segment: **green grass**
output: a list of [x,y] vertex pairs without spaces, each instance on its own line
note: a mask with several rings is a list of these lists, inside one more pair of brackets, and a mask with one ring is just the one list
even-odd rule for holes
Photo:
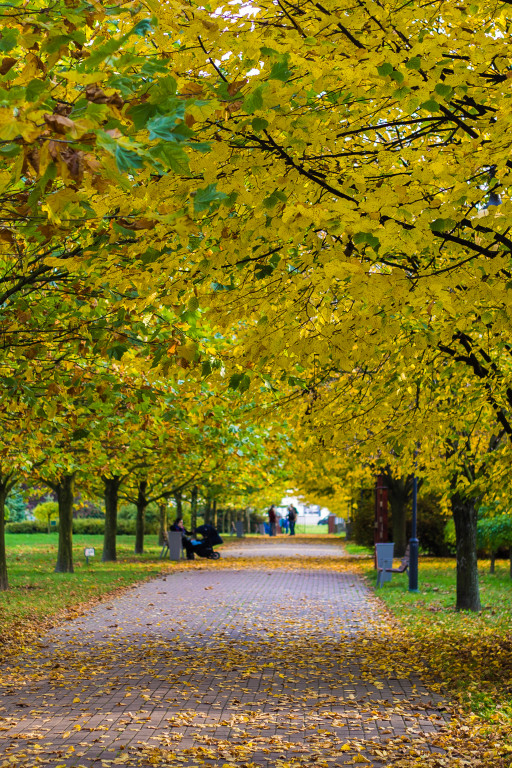
[[373,557],[373,550],[366,547],[362,546],[349,542],[344,542],[344,547],[348,554],[355,556],[366,556],[370,558]]
[[[54,574],[57,551],[57,534],[7,534],[6,538],[10,591],[0,593],[0,634],[9,645],[28,640],[41,630],[84,605],[95,601],[102,596],[154,575],[173,566],[168,560],[164,563],[157,558],[160,552],[156,536],[146,536],[144,556],[133,555],[134,536],[119,536],[117,540],[118,558],[117,563],[101,563],[103,537],[99,535],[74,535],[74,574]],[[86,564],[83,550],[87,547],[95,547],[97,555]]]
[[[391,581],[376,592],[394,615],[398,617],[411,633],[418,654],[427,661],[432,671],[464,705],[492,722],[497,716],[512,720],[512,581],[509,577],[509,561],[497,561],[495,574],[489,574],[489,561],[479,562],[479,570],[482,610],[478,613],[455,610],[456,598],[455,559],[420,558],[419,571],[419,594],[408,593],[408,574],[394,574]],[[371,561],[363,561],[362,566],[370,584],[375,585],[376,578]]]

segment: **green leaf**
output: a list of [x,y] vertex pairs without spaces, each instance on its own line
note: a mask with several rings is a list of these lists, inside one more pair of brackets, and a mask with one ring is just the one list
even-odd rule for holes
[[158,110],[156,105],[149,102],[138,104],[130,108],[127,112],[128,116],[132,119],[136,130],[140,130],[145,127],[149,120],[154,117]]
[[211,203],[219,202],[227,197],[225,193],[216,190],[216,184],[209,184],[206,188],[197,190],[194,197],[194,212],[200,212],[209,208]]
[[406,66],[408,69],[419,70],[421,66],[421,57],[419,56],[415,56],[417,57],[413,57],[406,62]]
[[404,80],[404,76],[400,71],[394,70],[393,70],[390,76],[392,80],[396,82],[400,85],[403,81]]
[[15,29],[10,29],[7,27],[3,27],[0,31],[0,52],[9,52],[15,47],[17,43],[18,31]]
[[378,238],[371,233],[359,232],[354,235],[353,239],[355,244],[366,244],[370,246],[376,252],[380,249],[380,242]]
[[42,80],[38,79],[32,79],[28,84],[25,91],[26,95],[26,100],[29,102],[33,102],[37,101],[39,97],[48,87],[48,83]]
[[146,76],[152,76],[158,73],[163,73],[167,71],[169,66],[169,60],[150,59],[146,61],[143,65],[141,69],[141,73]]
[[269,75],[269,79],[273,79],[285,82],[289,79],[293,72],[288,66],[289,54],[285,54],[281,59],[273,64],[271,71]]
[[154,21],[154,19],[141,19],[135,26],[131,31],[131,34],[135,34],[139,36],[144,36],[151,32]]
[[286,202],[287,198],[286,194],[276,189],[272,194],[263,200],[263,204],[265,208],[270,209],[272,208],[280,202]]
[[180,102],[177,106],[176,110],[173,114],[164,116],[157,116],[148,121],[147,128],[149,131],[149,139],[161,138],[167,141],[182,141],[185,130],[189,131],[189,135],[193,135],[186,125],[180,130],[176,127],[177,121],[184,118],[185,110],[185,106],[184,102]]
[[377,67],[378,74],[382,76],[383,77],[390,76],[393,71],[393,66],[389,63],[386,62],[381,65]]
[[240,381],[242,377],[242,374],[233,374],[230,379],[228,386],[231,389],[237,389],[239,385]]
[[253,129],[254,130],[258,132],[264,130],[268,127],[268,121],[263,118],[257,117],[253,119],[251,124]]
[[439,112],[440,110],[438,102],[432,98],[420,104],[420,108],[432,112]]
[[246,96],[244,100],[243,107],[244,111],[248,113],[252,113],[258,110],[263,108],[262,86],[259,86],[251,93]]
[[451,219],[444,219],[440,218],[433,221],[429,224],[430,229],[435,232],[443,232],[451,230],[455,226],[456,222]]
[[453,88],[450,86],[443,83],[438,83],[435,87],[435,92],[444,98],[450,98],[453,93]]
[[72,41],[72,37],[69,35],[56,35],[50,39],[44,47],[44,51],[50,54],[55,53],[63,46],[67,45],[68,43]]
[[134,169],[138,169],[142,168],[144,164],[144,160],[136,153],[119,145],[118,144],[115,154],[116,163],[119,171],[124,172]]
[[171,142],[161,142],[156,146],[150,149],[149,155],[162,161],[164,165],[168,167],[176,173],[182,175],[190,176],[189,159],[181,146]]
[[15,143],[8,143],[10,144],[0,145],[0,155],[3,157],[12,158],[17,156],[22,152],[22,147]]

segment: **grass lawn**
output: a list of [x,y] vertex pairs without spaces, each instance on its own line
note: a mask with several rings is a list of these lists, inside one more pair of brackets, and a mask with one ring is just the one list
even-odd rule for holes
[[[99,535],[74,535],[74,574],[57,574],[53,572],[57,554],[57,534],[6,534],[6,541],[10,590],[0,594],[0,646],[4,651],[15,650],[36,637],[59,620],[80,612],[103,595],[152,576],[174,566],[168,560],[164,562],[158,559],[160,551],[156,536],[147,536],[145,543],[146,553],[140,557],[133,554],[134,536],[118,536],[117,541],[118,563],[101,563],[103,537]],[[84,547],[95,547],[97,555],[86,564],[84,553]]]
[[[422,557],[419,564],[419,594],[408,593],[408,574],[394,574],[391,581],[375,592],[387,607],[407,628],[413,642],[413,652],[428,663],[433,673],[462,704],[488,721],[493,722],[505,720],[512,725],[512,580],[509,576],[509,561],[497,561],[495,574],[489,574],[489,561],[479,561],[479,569],[482,609],[480,613],[456,612],[455,559]],[[361,565],[370,584],[374,587],[376,578],[372,560],[363,560]]]

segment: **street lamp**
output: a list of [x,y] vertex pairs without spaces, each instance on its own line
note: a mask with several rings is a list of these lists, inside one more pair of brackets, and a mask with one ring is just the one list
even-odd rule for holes
[[409,543],[409,592],[418,593],[418,564],[419,542],[417,536],[417,478],[413,475],[412,502],[412,514],[411,537]]

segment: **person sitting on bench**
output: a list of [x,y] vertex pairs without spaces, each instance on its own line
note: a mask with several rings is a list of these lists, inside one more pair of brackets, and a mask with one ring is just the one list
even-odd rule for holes
[[184,525],[182,517],[178,517],[170,527],[170,531],[177,531],[182,533],[182,545],[186,552],[187,559],[192,560],[194,559],[194,555],[193,548],[191,541],[188,536],[192,535],[192,532],[187,531]]

